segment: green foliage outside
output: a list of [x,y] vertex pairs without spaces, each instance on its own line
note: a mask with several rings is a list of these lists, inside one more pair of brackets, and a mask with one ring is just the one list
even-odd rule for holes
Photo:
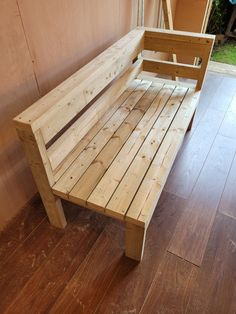
[[227,43],[221,46],[216,47],[212,55],[211,60],[218,62],[226,63],[229,64],[236,65],[236,43],[235,42],[231,43]]
[[232,6],[228,0],[213,0],[212,9],[209,20],[208,24],[207,33],[214,34],[224,34],[226,29],[228,20]]

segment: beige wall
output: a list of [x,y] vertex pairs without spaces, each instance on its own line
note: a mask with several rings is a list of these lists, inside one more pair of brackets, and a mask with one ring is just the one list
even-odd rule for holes
[[12,124],[12,118],[79,68],[131,29],[136,23],[137,17],[132,15],[132,3],[137,5],[137,1],[132,0],[20,0],[0,0],[0,71],[1,75],[0,86],[0,230],[6,224],[35,193],[36,189],[19,142]]

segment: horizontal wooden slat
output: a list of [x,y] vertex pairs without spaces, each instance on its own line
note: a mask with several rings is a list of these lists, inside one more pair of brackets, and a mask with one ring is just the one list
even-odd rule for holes
[[66,194],[68,194],[79,179],[106,144],[113,135],[129,114],[129,113],[135,106],[138,101],[139,101],[151,84],[151,82],[143,81],[127,99],[104,126],[96,135],[92,140],[75,160],[72,164],[58,181],[53,188]]
[[134,196],[142,180],[145,176],[146,172],[150,165],[157,151],[163,140],[171,122],[174,118],[176,113],[177,112],[186,93],[186,89],[184,88],[177,87],[173,93],[170,99],[167,103],[162,112],[160,116],[157,120],[145,141],[135,157],[111,198],[106,206],[105,212],[109,212],[116,217],[120,215],[124,216],[125,215]]
[[192,43],[190,44],[186,42],[181,42],[176,40],[168,41],[164,39],[157,39],[153,37],[146,37],[144,40],[144,49],[147,50],[155,51],[160,52],[166,52],[168,53],[186,56],[197,57],[201,57],[203,56],[205,51],[208,46],[204,45],[200,45],[196,43]]
[[[76,146],[79,142],[89,131],[106,113],[114,103],[117,98],[127,89],[130,82],[138,75],[142,68],[142,61],[138,60],[135,64],[130,67],[104,94],[70,127],[67,131],[62,134],[59,138],[53,145],[49,147],[48,152],[49,159],[51,163],[52,169],[55,170],[58,166],[68,155]],[[132,89],[130,89],[131,94]]]
[[162,83],[166,85],[180,86],[188,88],[195,89],[196,83],[195,84],[191,82],[192,83],[185,81],[180,81],[182,80],[176,81],[170,79],[162,78],[160,78],[155,76],[151,76],[150,74],[145,72],[141,72],[138,76],[137,78],[143,80],[148,80],[157,83]]
[[172,76],[182,77],[197,80],[199,76],[200,71],[200,67],[198,66],[187,65],[164,61],[160,61],[149,59],[144,59],[143,62],[143,69],[144,71],[153,72],[159,74],[164,74]]
[[130,62],[137,56],[142,49],[143,45],[142,40],[144,31],[136,29],[132,31],[101,54],[48,94],[42,98],[15,119],[20,123],[30,124],[33,130],[40,128],[45,142],[46,143],[51,139],[75,116],[106,86],[125,69]]
[[54,171],[55,182],[56,181],[58,181],[63,174],[72,163],[79,155],[91,141],[96,135],[104,126],[112,116],[123,103],[124,103],[141,81],[141,80],[137,79],[130,83],[128,87],[112,105],[110,109],[106,111],[106,112],[96,124],[89,131],[79,142],[78,144],[66,157],[57,167]]
[[125,214],[127,207],[132,199],[133,195],[139,184],[139,181],[145,173],[145,169],[150,164],[151,160],[162,140],[175,113],[179,106],[186,91],[186,88],[177,88],[172,95],[173,87],[167,86],[163,93],[158,95],[156,104],[159,112],[152,124],[148,124],[149,129],[147,133],[147,137],[141,134],[134,142],[135,137],[130,139],[126,144],[113,162],[109,169],[101,180],[88,199],[88,203],[91,207],[95,205],[105,209],[105,211],[111,215],[121,219]]
[[[153,101],[156,96],[161,88],[162,88],[163,84],[153,84],[135,107],[133,111],[136,123],[136,124],[128,122],[127,118],[125,123],[121,125],[121,126],[87,170],[71,191],[69,195],[69,199],[78,203],[78,200],[81,200],[80,205],[85,205],[87,199],[116,156],[132,132],[141,133],[146,124],[150,123],[150,120],[154,111],[153,108]],[[137,126],[136,128],[137,129],[133,130],[133,126]],[[138,121],[140,123],[137,125]]]
[[161,193],[172,165],[174,161],[179,149],[190,121],[193,115],[199,100],[200,92],[196,92],[193,90],[189,90],[165,138],[145,177],[137,192],[127,213],[126,220],[143,226],[148,225]]
[[153,28],[146,28],[148,27],[142,29],[146,30],[145,31],[145,38],[149,38],[150,37],[158,39],[163,39],[167,41],[169,41],[176,40],[174,41],[193,43],[204,45],[211,45],[215,38],[215,36],[210,34],[205,34],[190,32],[180,31],[176,30],[172,30]]

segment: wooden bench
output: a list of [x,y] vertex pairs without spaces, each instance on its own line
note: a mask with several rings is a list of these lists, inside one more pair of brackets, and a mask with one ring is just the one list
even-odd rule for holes
[[[126,222],[126,255],[136,260],[141,260],[143,252],[146,231],[170,170],[183,140],[184,136],[192,121],[198,101],[208,62],[215,36],[182,32],[143,28],[139,28],[132,31],[85,66],[14,119],[15,125],[24,148],[49,219],[52,225],[62,228],[66,227],[66,221],[61,203],[63,199]],[[179,64],[150,58],[154,51],[171,54],[192,56],[201,60],[200,65]],[[162,79],[153,76],[153,74],[196,80],[196,86],[185,82]]]

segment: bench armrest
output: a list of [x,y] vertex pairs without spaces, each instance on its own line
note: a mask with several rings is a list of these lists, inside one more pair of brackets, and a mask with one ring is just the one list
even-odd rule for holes
[[[146,59],[144,57],[143,70],[160,74],[164,74],[168,75],[187,78],[197,80],[196,90],[200,90],[204,79],[207,66],[213,47],[215,36],[213,35],[195,33],[179,31],[168,30],[149,28],[144,28],[144,50],[169,53],[174,56],[187,56],[195,59],[195,65],[185,64],[174,62],[168,62]],[[172,59],[176,62],[176,57]],[[200,65],[198,65],[200,59]]]

